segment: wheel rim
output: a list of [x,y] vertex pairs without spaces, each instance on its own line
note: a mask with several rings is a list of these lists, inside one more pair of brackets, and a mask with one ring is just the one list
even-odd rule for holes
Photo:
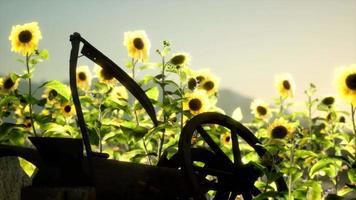
[[[218,113],[213,113],[210,112],[197,115],[187,122],[182,131],[179,142],[179,150],[181,157],[182,155],[181,164],[183,173],[187,176],[188,180],[195,191],[194,199],[205,200],[204,192],[201,188],[196,178],[195,171],[198,171],[192,166],[191,145],[191,140],[195,131],[197,131],[208,145],[219,161],[224,163],[226,167],[222,169],[228,171],[226,172],[234,175],[231,177],[221,178],[225,176],[221,176],[219,181],[226,189],[218,189],[214,199],[215,200],[235,199],[237,195],[241,194],[246,199],[252,199],[252,197],[257,195],[261,192],[252,184],[258,179],[259,175],[254,174],[253,166],[244,165],[241,160],[241,154],[238,141],[238,135],[248,143],[257,153],[261,157],[267,152],[260,144],[259,140],[245,127],[240,123],[225,115]],[[202,127],[205,124],[217,124],[230,129],[232,142],[233,162],[230,159],[219,147]],[[275,181],[279,191],[285,191],[287,187],[282,177]]]

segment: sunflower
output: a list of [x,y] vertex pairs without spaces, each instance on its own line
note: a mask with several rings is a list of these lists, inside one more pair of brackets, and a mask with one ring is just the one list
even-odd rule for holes
[[128,94],[126,88],[123,86],[117,86],[119,87],[114,87],[111,92],[110,95],[113,99],[117,101],[121,101],[122,99],[127,100],[128,98]]
[[183,108],[184,110],[188,110],[194,115],[207,111],[209,100],[207,95],[205,91],[199,90],[195,90],[194,92],[188,93],[185,94],[185,100],[183,103]]
[[278,118],[280,119],[276,119],[272,124],[270,124],[267,130],[270,137],[270,138],[275,139],[283,139],[290,138],[293,136],[294,132],[294,124],[289,122],[286,120],[282,118]]
[[254,118],[265,120],[269,119],[271,116],[271,111],[269,105],[265,102],[259,99],[255,99],[251,104],[250,109],[251,109],[251,113],[256,117]]
[[38,47],[39,40],[42,39],[42,36],[37,22],[34,22],[30,23],[25,23],[27,24],[13,26],[9,38],[10,41],[12,46],[11,51],[19,53],[25,56],[34,52]]
[[350,103],[354,106],[356,106],[356,64],[354,64],[348,67],[341,67],[336,69],[335,72],[334,80],[334,84],[336,84],[340,98],[342,99],[348,103]]
[[60,110],[63,115],[68,118],[70,118],[74,116],[76,112],[75,113],[75,109],[74,105],[68,102],[66,103],[65,103],[60,106]]
[[111,85],[115,84],[116,82],[117,84],[117,81],[109,70],[105,68],[103,68],[100,66],[95,64],[94,69],[94,71],[99,80],[99,82],[105,83]]
[[[28,116],[22,116],[24,117],[20,117],[17,121],[17,124],[23,125],[22,126],[26,131],[31,132],[33,131],[31,120],[32,119]],[[40,128],[38,124],[36,124],[38,123],[34,121],[34,126],[36,129]]]
[[225,146],[231,146],[231,140],[232,142],[231,138],[231,134],[228,132],[226,132],[220,135],[220,140],[221,144],[223,144]]
[[51,88],[45,88],[43,92],[42,97],[43,98],[47,100],[47,102],[51,102],[50,103],[54,102],[54,101],[58,95],[58,92],[55,90]]
[[212,95],[216,93],[218,89],[219,82],[217,78],[208,70],[202,70],[198,72],[197,73],[195,78],[198,84],[198,88],[205,90],[208,94],[208,95]]
[[280,74],[275,76],[275,86],[279,95],[284,98],[293,97],[295,92],[295,86],[296,88],[294,81],[292,77],[289,73],[285,73],[287,74]]
[[150,47],[151,45],[149,40],[145,31],[141,30],[139,31],[135,31],[125,32],[124,35],[124,41],[123,45],[127,47],[128,55],[133,58],[144,62],[144,61],[148,60]]
[[197,86],[197,80],[193,77],[189,77],[191,78],[188,78],[187,82],[187,86],[189,90],[193,91]]
[[23,105],[21,104],[17,106],[16,107],[14,111],[14,115],[15,113],[16,117],[21,117],[19,118],[29,115],[30,109],[29,105]]
[[186,53],[182,52],[178,53],[177,53],[173,55],[169,62],[174,65],[183,67],[184,66],[188,64],[190,60],[190,56]]
[[88,66],[79,66],[76,71],[76,79],[78,87],[84,90],[88,90],[90,88],[92,77],[91,73]]
[[3,94],[8,94],[13,91],[17,89],[19,84],[20,79],[18,77],[15,81],[10,75],[7,76],[3,78],[0,78],[0,93]]

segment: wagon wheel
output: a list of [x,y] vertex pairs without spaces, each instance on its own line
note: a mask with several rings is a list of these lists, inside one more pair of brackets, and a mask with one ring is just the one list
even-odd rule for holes
[[[198,181],[198,176],[212,175],[217,177],[217,182],[213,184],[211,189],[217,191],[213,200],[234,200],[236,196],[242,194],[245,200],[251,199],[259,194],[261,192],[253,185],[260,175],[259,171],[250,164],[243,164],[241,160],[241,155],[237,135],[244,139],[257,153],[262,158],[267,152],[260,144],[259,140],[245,127],[240,123],[225,115],[218,113],[207,112],[207,113],[199,114],[187,122],[182,131],[179,142],[179,154],[181,157],[181,165],[183,173],[187,176],[188,180],[191,184],[194,192],[194,199],[199,200],[206,200],[205,195],[206,191],[203,189]],[[197,131],[208,145],[214,154],[217,165],[200,167],[193,165],[193,162],[197,157],[192,155],[191,141],[195,131]],[[232,148],[234,161],[231,161],[228,157],[213,140],[209,135],[201,126],[205,124],[215,124],[223,126],[231,130]],[[280,177],[275,181],[278,191],[286,191],[287,187],[282,177]]]

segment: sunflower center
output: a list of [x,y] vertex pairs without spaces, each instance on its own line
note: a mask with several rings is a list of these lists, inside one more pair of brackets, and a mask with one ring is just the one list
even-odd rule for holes
[[203,88],[208,91],[212,90],[214,87],[214,82],[212,81],[207,81],[203,84]]
[[335,99],[332,97],[327,97],[323,99],[322,102],[324,105],[330,106],[334,103]]
[[113,79],[113,75],[112,75],[111,71],[103,68],[101,71],[101,76],[102,74],[103,79],[108,80],[109,80]]
[[78,75],[78,77],[81,81],[85,81],[87,78],[86,74],[84,72],[80,72]]
[[230,136],[226,136],[225,141],[225,142],[229,143],[227,142],[230,142],[231,138]]
[[10,89],[15,85],[14,81],[10,78],[7,78],[4,83],[3,85],[4,89]]
[[341,123],[345,123],[346,120],[344,116],[341,116],[339,119],[340,124]]
[[194,90],[196,88],[197,82],[194,78],[190,78],[188,81],[188,87],[190,90]]
[[292,87],[291,86],[288,80],[284,80],[282,84],[283,84],[283,87],[287,90],[288,90]]
[[199,83],[203,82],[205,78],[202,76],[197,76],[196,79],[198,83]]
[[31,41],[32,37],[32,33],[28,30],[24,30],[23,32],[22,30],[18,36],[19,41],[22,43],[27,43]]
[[48,98],[49,99],[51,100],[55,98],[57,95],[58,94],[57,91],[52,89],[52,90],[49,91]]
[[68,113],[71,111],[71,106],[70,105],[66,105],[64,108],[64,110],[67,114]]
[[140,38],[135,38],[133,41],[133,43],[136,49],[141,50],[144,48],[144,43],[142,39]]
[[346,83],[347,87],[351,89],[352,90],[356,90],[356,74],[353,74],[349,75],[346,79]]
[[282,139],[287,135],[288,131],[286,127],[282,126],[276,126],[272,131],[272,138],[275,138]]
[[265,107],[261,106],[257,106],[256,111],[257,109],[258,114],[262,115],[262,116],[267,114],[267,109]]
[[185,60],[185,56],[183,55],[178,55],[174,56],[171,60],[171,63],[175,65],[182,65],[183,64]]
[[199,111],[202,107],[202,103],[199,99],[195,98],[193,100],[192,98],[189,102],[189,108],[194,111]]
[[24,124],[25,128],[30,128],[32,126],[31,122],[25,122]]

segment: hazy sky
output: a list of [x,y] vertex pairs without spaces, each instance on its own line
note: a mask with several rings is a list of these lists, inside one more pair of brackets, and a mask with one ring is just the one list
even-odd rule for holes
[[[9,34],[13,25],[35,21],[39,22],[43,38],[40,42],[40,48],[46,48],[50,51],[51,59],[38,66],[34,76],[35,81],[43,81],[52,79],[67,80],[69,76],[68,67],[70,44],[68,39],[70,34],[76,31],[116,62],[122,66],[127,57],[126,49],[122,44],[124,31],[145,29],[152,43],[151,54],[155,54],[154,49],[159,48],[162,40],[170,40],[173,44],[173,51],[186,51],[192,55],[191,67],[195,69],[208,68],[221,78],[221,86],[252,97],[269,98],[275,94],[274,83],[274,75],[278,73],[291,72],[297,84],[297,97],[301,97],[309,82],[314,82],[319,88],[321,94],[330,94],[335,93],[332,83],[334,67],[356,63],[356,0],[267,0],[203,1],[162,1],[148,0],[144,1],[114,0],[97,1],[91,0],[65,0],[57,1],[35,0],[29,1],[21,0],[0,0],[0,75],[13,71],[20,72],[25,68],[13,60],[20,56],[10,52]],[[152,59],[158,60],[154,55]]]

